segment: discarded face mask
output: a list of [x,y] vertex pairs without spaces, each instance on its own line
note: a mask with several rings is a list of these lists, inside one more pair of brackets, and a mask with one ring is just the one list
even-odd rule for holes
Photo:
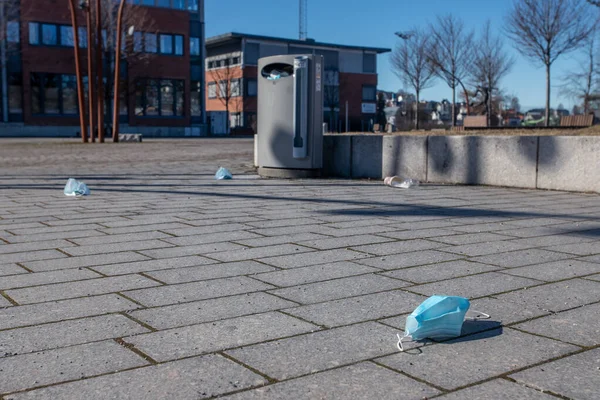
[[384,180],[384,184],[387,186],[398,188],[407,189],[414,188],[420,186],[420,182],[417,180],[408,178],[403,181],[398,177],[396,176],[392,176],[394,177],[386,177]]
[[220,167],[216,173],[215,175],[215,179],[218,180],[224,180],[233,179],[233,177],[229,170],[225,169],[227,168]]
[[64,194],[67,196],[86,196],[90,195],[90,191],[86,184],[82,182],[76,180],[72,178],[69,178],[66,185],[64,189]]
[[[429,298],[422,303],[406,318],[405,331],[403,338],[398,333],[398,341],[397,346],[400,351],[404,351],[402,341],[409,336],[412,340],[435,339],[447,339],[460,336],[464,320],[467,312],[470,306],[469,300],[463,297],[434,295]],[[489,318],[489,315],[482,313],[477,313],[485,318]]]

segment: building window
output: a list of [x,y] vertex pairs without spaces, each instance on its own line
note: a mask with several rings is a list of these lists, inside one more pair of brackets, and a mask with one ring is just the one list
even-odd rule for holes
[[63,46],[74,46],[74,43],[73,30],[71,26],[60,25],[60,44]]
[[136,86],[136,116],[145,116],[180,117],[184,115],[184,84],[182,80],[166,80],[142,79],[137,81]]
[[216,68],[215,67],[215,62],[213,61],[208,61],[207,64],[207,68],[210,69]]
[[58,43],[58,39],[57,26],[52,24],[42,24],[42,44],[47,45],[57,45]]
[[376,55],[371,53],[364,53],[363,56],[363,72],[366,73],[376,73]]
[[231,65],[239,65],[240,63],[240,57],[233,57],[231,60]]
[[188,10],[191,11],[198,11],[198,0],[188,0]]
[[160,7],[170,8],[170,0],[157,0],[157,6]]
[[143,36],[142,32],[134,32],[134,51],[137,52],[142,52],[143,50]]
[[76,88],[76,79],[75,75],[65,74],[55,74],[31,73],[31,80],[32,108],[32,114],[63,115],[74,115],[78,114],[78,102]]
[[87,28],[85,27],[78,27],[78,33],[79,47],[82,48],[87,48],[87,40],[88,42],[87,33]]
[[196,37],[190,37],[190,55],[195,56],[199,56],[200,54],[200,38]]
[[182,56],[184,53],[183,42],[184,44],[183,36],[181,35],[174,35],[175,45],[175,55],[177,55]]
[[141,0],[142,5],[153,6],[155,5],[155,0]]
[[362,90],[362,100],[365,101],[376,101],[376,87],[371,85],[363,85]]
[[234,128],[241,127],[242,125],[242,117],[241,113],[237,112],[238,113],[231,113],[230,116],[230,128]]
[[157,39],[157,35],[152,33],[145,33],[144,36],[144,48],[145,52],[150,53],[157,53],[158,47]]
[[173,54],[173,37],[172,35],[164,34],[160,34],[160,53],[163,54]]
[[211,99],[216,99],[217,97],[217,91],[216,84],[215,82],[211,82],[209,83],[208,84],[208,98]]
[[29,25],[29,43],[33,45],[38,45],[39,43],[39,24],[35,22],[30,22]]
[[230,92],[230,97],[238,97],[242,95],[241,88],[241,80],[239,79],[235,79],[230,81],[230,88],[229,86]]
[[191,81],[191,93],[190,97],[191,115],[194,116],[201,116],[201,101],[202,89],[200,81]]
[[175,9],[184,10],[185,8],[185,0],[173,0],[173,8]]
[[255,78],[247,78],[246,81],[246,96],[249,97],[253,97],[257,96],[257,79]]
[[13,21],[8,21],[7,23],[6,30],[6,34],[7,42],[12,43],[19,43],[20,41],[20,35],[19,31],[20,27],[19,22]]
[[10,74],[8,77],[8,83],[9,113],[16,114],[20,114],[23,112],[22,105],[22,76],[19,72],[19,74]]

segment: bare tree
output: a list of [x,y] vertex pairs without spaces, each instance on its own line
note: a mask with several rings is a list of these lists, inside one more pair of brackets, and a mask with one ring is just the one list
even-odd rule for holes
[[590,96],[598,92],[599,88],[599,84],[598,80],[599,76],[598,65],[596,58],[595,35],[591,35],[586,42],[585,51],[585,58],[580,60],[576,69],[564,74],[561,80],[562,82],[560,88],[562,94],[570,98],[578,101],[582,101],[583,105],[583,113],[588,114],[590,107]]
[[431,38],[431,45],[428,52],[428,58],[438,76],[442,78],[452,90],[452,126],[456,125],[456,89],[458,85],[461,85],[465,94],[467,91],[463,83],[469,75],[474,52],[473,46],[474,36],[474,32],[466,30],[463,21],[449,14],[444,16],[438,16],[435,24],[430,24]]
[[[101,46],[104,63],[109,68],[105,72],[106,80],[102,94],[108,115],[105,121],[112,121],[111,112],[113,105],[114,81],[113,77],[117,65],[122,64],[139,69],[147,66],[155,56],[151,51],[151,47],[157,44],[145,43],[145,34],[157,35],[157,31],[154,20],[149,15],[146,8],[127,2],[123,10],[122,25],[123,30],[120,34],[122,38],[122,44],[121,59],[117,63],[115,59],[117,36],[118,32],[117,21],[119,2],[112,0],[100,0],[102,4],[102,14],[101,23],[104,34],[101,40],[96,41]],[[135,85],[129,85],[128,82],[123,82],[118,89],[126,98],[134,94]]]
[[581,47],[594,29],[595,19],[594,15],[586,5],[585,0],[514,0],[511,10],[506,18],[505,30],[514,43],[515,48],[533,62],[540,62],[546,67],[546,102],[545,125],[550,126],[551,66],[560,56]]
[[435,72],[431,64],[428,60],[427,53],[431,46],[430,37],[421,30],[413,30],[405,40],[403,36],[399,35],[403,40],[394,50],[391,56],[392,71],[406,84],[410,86],[414,91],[416,95],[417,110],[415,118],[415,129],[419,129],[418,106],[422,90],[431,87],[434,82],[435,76]]
[[491,126],[492,102],[494,98],[494,91],[498,89],[500,81],[505,75],[509,73],[513,66],[515,61],[513,57],[508,55],[504,48],[504,44],[501,38],[492,33],[490,20],[488,20],[482,30],[480,38],[475,44],[473,61],[471,65],[471,74],[474,85],[480,88],[487,93],[487,105],[486,109],[488,110],[487,116],[488,126]]
[[236,107],[236,103],[239,103],[237,97],[241,96],[241,81],[238,74],[239,69],[231,65],[229,57],[227,59],[220,61],[226,64],[211,70],[210,71],[211,80],[216,83],[216,96],[225,108],[226,114],[226,133],[229,133],[230,127],[230,110]]

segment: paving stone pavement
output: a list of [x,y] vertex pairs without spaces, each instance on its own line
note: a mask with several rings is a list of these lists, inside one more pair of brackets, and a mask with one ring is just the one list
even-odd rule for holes
[[[143,143],[83,145],[71,140],[0,140],[0,399],[323,399],[598,399],[600,380],[600,195],[485,187],[424,185],[415,190],[394,190],[373,181],[323,180],[262,180],[253,174],[251,139],[190,139],[186,140],[149,140]],[[431,294],[469,296],[473,309],[490,314],[491,320],[467,321],[459,338],[442,342],[409,342],[405,354],[396,349],[396,334],[403,330],[406,315]],[[93,194],[85,198],[66,198],[61,192],[68,176],[87,182]],[[219,166],[231,168],[235,180],[216,182],[212,177]]]

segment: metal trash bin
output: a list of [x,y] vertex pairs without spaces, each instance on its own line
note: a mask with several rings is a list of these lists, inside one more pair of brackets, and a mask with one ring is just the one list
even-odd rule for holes
[[294,178],[320,177],[323,161],[323,76],[323,57],[319,55],[284,55],[261,58],[258,62],[258,112],[256,146],[258,170],[259,175],[267,177]]

